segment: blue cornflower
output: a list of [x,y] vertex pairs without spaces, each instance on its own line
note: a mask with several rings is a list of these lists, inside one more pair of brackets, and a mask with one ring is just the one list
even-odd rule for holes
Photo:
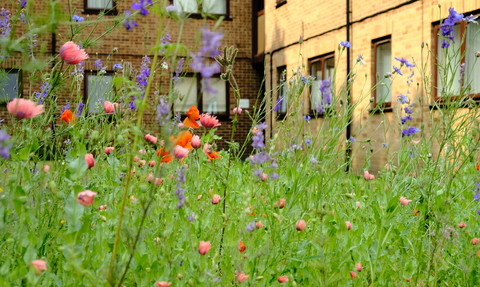
[[399,75],[403,76],[403,74],[400,70],[400,69],[394,66],[393,65],[394,73],[400,74]]
[[27,4],[27,0],[20,0],[22,1],[19,0],[21,4],[20,9],[24,9],[25,8]]
[[308,122],[309,120],[310,122],[311,118],[309,115],[305,115],[303,118],[304,120]]
[[278,174],[274,172],[274,174],[273,172],[270,176],[271,179],[278,179],[279,177],[279,175]]
[[385,148],[388,146],[388,143],[382,143],[382,147]]
[[409,115],[406,116],[402,118],[401,119],[401,123],[402,125],[406,123],[408,121],[412,120],[412,117]]
[[10,136],[4,130],[0,130],[0,155],[5,158],[8,159],[10,156],[10,149],[12,145],[7,143],[7,142],[10,138]]
[[152,0],[140,0],[139,3],[133,3],[131,7],[132,9],[136,10],[140,10],[140,14],[144,16],[146,16],[148,15],[148,11],[147,9],[148,5],[151,6],[153,6]]
[[94,68],[98,69],[102,69],[103,68],[101,59],[98,59],[94,61]]
[[249,232],[250,232],[254,231],[256,227],[255,221],[254,219],[251,223],[246,226],[245,230]]
[[310,139],[305,139],[305,144],[308,146],[310,146],[312,143]]
[[114,69],[123,69],[122,65],[119,63],[115,63],[112,68],[112,69],[116,70]]
[[474,201],[480,201],[480,192],[479,192],[477,193],[472,197],[476,200]]
[[129,18],[131,14],[131,11],[127,9],[125,11],[125,19],[123,23],[123,24],[127,31],[133,31],[133,27],[138,27],[138,24],[131,19]]
[[409,102],[409,98],[403,94],[399,94],[398,99],[397,97],[397,102],[401,103],[402,104],[408,104]]
[[259,149],[263,149],[264,147],[264,136],[262,131],[259,131],[255,133],[255,134],[252,138],[252,147]]
[[157,114],[156,119],[159,123],[160,126],[164,124],[170,117],[170,106],[168,102],[167,103],[163,97],[161,97],[159,101],[160,101],[159,105],[157,107]]
[[82,22],[84,21],[84,17],[79,16],[75,14],[75,15],[72,16],[72,20],[78,22]]
[[301,74],[301,79],[305,84],[309,84],[310,82],[308,78],[302,75]]
[[445,20],[440,27],[440,29],[444,38],[442,42],[441,48],[447,48],[451,45],[450,44],[447,40],[449,40],[453,43],[455,43],[454,36],[454,31],[453,26],[459,21],[463,19],[463,14],[460,14],[455,11],[453,7],[449,8],[449,16]]
[[195,220],[195,216],[196,216],[195,212],[192,212],[188,218],[187,216],[187,220],[190,221],[194,221]]
[[415,67],[415,65],[408,62],[409,61],[404,58],[399,58],[395,57],[393,58],[401,63],[401,66],[405,65],[407,67]]
[[325,110],[322,104],[321,103],[317,103],[316,106],[316,112],[320,115],[324,113],[325,111]]
[[277,112],[281,109],[283,100],[283,97],[281,96],[279,96],[276,102],[276,104],[274,108],[273,107],[273,111]]
[[323,80],[322,80],[320,84],[319,90],[321,91],[322,95],[322,100],[323,104],[328,107],[332,103],[331,94],[331,90],[330,88],[332,84],[330,78],[327,79]]
[[412,105],[409,106],[405,107],[404,108],[404,112],[409,115],[411,115],[413,112]]
[[349,142],[354,143],[356,143],[357,142],[355,138],[352,136],[349,138]]
[[80,102],[77,107],[77,111],[76,116],[79,117],[81,116],[85,105],[84,104]]
[[471,15],[466,17],[463,19],[470,23],[472,23],[479,24],[477,23],[479,22],[475,21],[478,17],[479,16],[475,16]]
[[403,130],[402,131],[402,137],[407,136],[411,136],[418,132],[422,131],[421,130],[417,128],[412,126],[413,127],[408,127]]
[[346,48],[348,48],[352,46],[352,44],[348,41],[341,41],[340,44],[340,46],[342,46]]
[[0,13],[0,38],[5,38],[9,37],[11,31],[10,24],[10,11],[5,9],[6,8],[1,8]]

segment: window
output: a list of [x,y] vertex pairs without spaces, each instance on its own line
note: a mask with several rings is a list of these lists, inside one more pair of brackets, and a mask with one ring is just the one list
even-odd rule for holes
[[205,13],[212,14],[223,15],[227,15],[228,9],[228,0],[205,0],[201,1],[201,3],[196,0],[174,0],[174,4],[179,10],[183,12],[197,14],[201,11]]
[[388,76],[392,69],[392,47],[391,40],[389,37],[378,40],[374,40],[373,45],[374,58],[375,62],[372,66],[373,72],[374,77],[372,77],[374,89],[374,106],[381,105],[385,107],[390,107],[392,100],[391,86],[392,82],[391,77]]
[[88,109],[88,113],[93,114],[97,114],[103,111],[103,101],[113,101],[114,97],[114,92],[112,84],[113,78],[113,73],[108,73],[101,75],[86,73],[85,85],[86,97],[85,96],[86,106]]
[[476,52],[480,50],[480,38],[478,35],[478,25],[461,21],[453,27],[454,43],[450,42],[449,48],[442,48],[442,41],[445,39],[441,36],[440,25],[436,25],[436,55],[435,70],[436,68],[435,79],[436,95],[435,99],[439,99],[443,97],[451,97],[468,95],[473,97],[479,95],[480,91],[480,83],[478,80],[480,77],[480,66],[477,62]]
[[282,67],[277,68],[277,75],[278,93],[276,103],[274,109],[277,113],[284,116],[287,112],[288,99],[287,96],[287,86],[286,75],[287,69],[286,71],[286,66],[282,66]]
[[8,102],[12,100],[20,95],[21,97],[21,75],[19,70],[11,70],[7,71],[3,70],[0,70],[0,103],[4,103]]
[[207,113],[219,116],[228,116],[228,109],[229,105],[228,100],[229,95],[227,86],[227,82],[220,79],[219,76],[215,76],[210,79],[210,87],[217,91],[216,93],[202,92],[202,80],[198,77],[193,77],[193,75],[187,76],[180,78],[176,86],[177,97],[174,103],[174,111],[175,113],[179,112],[183,114],[193,105],[197,106],[201,113]]
[[310,75],[314,77],[314,81],[312,83],[311,87],[310,110],[316,110],[318,104],[322,104],[322,95],[320,91],[321,80],[332,79],[334,75],[335,64],[334,59],[334,54],[329,54],[309,60],[310,70]]
[[82,12],[89,14],[97,14],[102,11],[106,10],[106,14],[117,14],[115,1],[111,0],[84,0],[84,11]]
[[280,8],[278,7],[282,6],[287,3],[287,0],[276,0],[276,8]]

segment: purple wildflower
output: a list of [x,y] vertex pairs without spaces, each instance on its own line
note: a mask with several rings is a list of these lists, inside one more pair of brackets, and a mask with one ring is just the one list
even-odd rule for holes
[[332,83],[331,82],[329,77],[328,79],[322,80],[320,86],[319,90],[321,91],[322,95],[322,101],[324,105],[328,107],[329,106],[332,104],[331,92],[330,88]]
[[195,220],[195,216],[196,216],[195,212],[192,212],[188,218],[187,216],[187,220],[190,221],[194,221]]
[[309,120],[310,122],[311,118],[309,115],[305,115],[303,118],[304,120],[308,122]]
[[64,111],[65,113],[65,110],[70,110],[71,106],[72,105],[68,102],[67,101],[66,105],[62,106],[61,111],[61,115]]
[[406,123],[408,121],[412,120],[412,118],[410,114],[409,114],[406,116],[401,118],[401,123],[402,125]]
[[478,23],[479,22],[475,21],[478,17],[479,16],[475,16],[471,15],[466,17],[463,19],[469,23],[473,23],[478,24]]
[[103,69],[102,63],[101,59],[98,59],[94,61],[94,68],[99,69]]
[[274,172],[274,174],[273,172],[270,176],[271,179],[278,179],[279,177],[279,175],[278,174]]
[[8,144],[7,142],[10,138],[8,134],[4,130],[0,130],[0,155],[5,158],[8,159],[10,156],[10,152],[11,144]]
[[409,102],[409,98],[403,94],[399,94],[398,99],[397,97],[397,102],[401,103],[402,104],[408,104]]
[[182,185],[186,182],[186,178],[185,173],[186,167],[185,165],[181,168],[176,170],[177,174],[177,179],[176,177],[177,182],[176,184],[177,188],[174,192],[174,194],[176,194],[178,201],[177,208],[181,208],[184,206],[185,202],[185,189],[182,188]]
[[79,16],[75,14],[75,15],[72,16],[72,20],[78,22],[82,22],[84,21],[84,17]]
[[382,143],[382,147],[385,148],[388,146],[388,143]]
[[177,66],[175,72],[175,76],[171,79],[173,79],[173,84],[176,85],[177,85],[178,81],[178,79],[183,69],[183,65],[184,65],[185,58],[181,58],[177,63]]
[[203,61],[205,56],[208,56],[214,58],[220,55],[222,51],[218,50],[221,45],[221,41],[224,37],[223,33],[211,31],[207,28],[200,28],[202,35],[202,47],[200,51],[196,54],[191,56],[193,59],[191,63],[191,68],[194,70],[192,71],[201,73],[202,77],[206,78],[210,78],[214,74],[220,72],[220,67],[219,63],[215,62],[207,66]]
[[357,142],[355,138],[352,136],[349,138],[349,142],[352,143],[356,143]]
[[348,41],[341,41],[340,44],[340,46],[343,46],[344,48],[348,48],[352,46],[352,44]]
[[402,137],[407,136],[411,136],[418,132],[422,131],[421,130],[417,128],[412,126],[413,127],[408,127],[403,130],[402,131]]
[[257,131],[252,138],[253,144],[252,142],[252,147],[256,148],[257,149],[263,149],[264,147],[264,136],[262,131]]
[[[261,152],[256,154],[252,156],[251,155],[250,161],[251,165],[260,165],[270,160],[270,156],[267,154],[262,150]],[[263,141],[262,144],[263,146]]]
[[178,10],[176,6],[172,5],[168,5],[167,7],[166,5],[166,12],[178,12]]
[[116,70],[114,69],[123,69],[122,65],[119,63],[115,63],[112,68],[112,69]]
[[325,111],[325,109],[321,103],[317,103],[316,108],[316,112],[320,115],[324,113]]
[[274,108],[273,107],[273,111],[277,111],[276,112],[280,111],[280,109],[281,109],[284,98],[281,96],[279,96],[276,102],[276,104]]
[[159,101],[160,101],[159,105],[157,107],[157,114],[156,119],[158,122],[161,127],[170,117],[170,106],[168,102],[167,103],[163,97],[161,97]]
[[480,192],[479,192],[477,193],[472,197],[476,200],[474,201],[480,201]]
[[34,92],[35,96],[38,100],[38,103],[41,104],[45,101],[45,99],[49,93],[50,89],[52,88],[50,84],[48,82],[44,82],[40,88],[40,92],[38,91]]
[[403,76],[403,74],[400,69],[394,66],[393,65],[394,73],[400,74],[399,75]]
[[254,219],[251,223],[246,226],[245,230],[249,232],[250,232],[254,231],[256,227],[256,223]]
[[27,0],[19,0],[19,1],[21,4],[20,9],[24,9],[25,8],[27,4]]
[[77,107],[77,111],[76,116],[79,117],[82,115],[83,111],[85,105],[81,102],[80,102]]
[[11,30],[10,25],[10,11],[5,9],[6,8],[1,8],[0,13],[0,38],[8,38],[10,34]]
[[459,21],[463,19],[463,14],[460,14],[455,11],[453,7],[452,7],[450,8],[449,9],[449,15],[445,21],[441,24],[440,29],[444,38],[442,41],[442,48],[448,48],[450,45],[449,40],[453,43],[455,43],[454,36],[454,31],[453,26]]
[[409,61],[404,58],[399,58],[395,57],[393,58],[401,63],[401,66],[405,65],[407,67],[415,67],[415,65],[408,62]]
[[133,31],[133,27],[138,27],[138,24],[131,19],[129,18],[131,14],[131,11],[127,9],[125,11],[125,19],[123,23],[123,24],[127,31]]
[[139,3],[133,3],[131,7],[131,8],[135,10],[139,10],[141,15],[146,16],[148,15],[148,10],[146,9],[150,6],[153,6],[152,0],[140,0]]

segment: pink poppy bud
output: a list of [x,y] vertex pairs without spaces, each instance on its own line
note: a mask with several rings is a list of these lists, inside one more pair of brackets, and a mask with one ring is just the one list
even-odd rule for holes
[[462,222],[458,224],[459,228],[464,228],[468,225],[466,223]]
[[67,42],[61,47],[59,52],[60,56],[67,64],[72,65],[78,64],[78,63],[87,59],[88,59],[88,55],[86,52],[73,42],[69,41],[70,42]]
[[368,172],[369,171],[364,171],[364,179],[367,180],[372,180],[376,177]]
[[285,283],[289,281],[287,276],[283,275],[284,276],[279,276],[277,279],[279,283]]
[[118,105],[118,103],[114,103],[107,101],[105,101],[104,104],[104,109],[105,113],[109,114],[110,113],[114,113],[116,105],[117,107]]
[[238,273],[237,280],[240,284],[241,283],[247,280],[249,276],[250,275],[245,275],[242,271],[239,275]]
[[268,177],[267,174],[263,173],[262,172],[260,180],[261,179],[263,181],[265,181],[267,178]]
[[133,159],[134,162],[138,163],[140,160],[141,159],[137,156],[136,155]]
[[360,202],[357,201],[356,204],[359,209],[361,208],[361,206]]
[[350,230],[352,228],[352,224],[348,221],[345,222],[347,229],[348,230]]
[[214,151],[210,148],[213,146],[207,143],[205,143],[203,148],[203,152],[208,155],[209,154],[210,154]]
[[297,222],[296,225],[296,229],[299,231],[303,231],[306,227],[306,222],[303,220],[301,220]]
[[156,186],[158,186],[162,185],[163,181],[161,178],[156,178],[155,181]]
[[408,200],[403,196],[401,196],[399,200],[400,204],[404,206],[408,205],[412,200]]
[[113,151],[114,151],[115,148],[113,147],[106,147],[104,151],[105,154],[109,154]]
[[474,238],[471,240],[471,244],[474,245],[478,244],[479,240],[478,238]]
[[146,160],[141,160],[138,162],[138,166],[141,167],[145,166],[146,162]]
[[42,271],[46,271],[47,270],[46,261],[42,260],[35,260],[31,262],[30,265],[33,266],[37,275],[40,274],[41,274]]
[[362,264],[360,263],[356,263],[356,268],[357,272],[361,272],[363,268]]
[[107,210],[107,205],[100,205],[98,208],[98,210]]
[[233,113],[236,114],[241,114],[243,110],[241,109],[243,108],[237,107],[233,109]]
[[201,199],[203,196],[202,195],[198,195],[197,197],[197,201],[201,200]]
[[350,275],[352,279],[354,279],[358,276],[357,275],[354,271],[350,271]]
[[212,204],[218,204],[221,199],[221,198],[218,194],[214,194],[212,200]]
[[139,152],[141,155],[145,155],[146,153],[146,151],[142,149],[140,149]]
[[421,142],[419,141],[412,140],[412,142],[415,146],[416,145]]
[[286,201],[287,200],[283,198],[279,200],[277,204],[277,206],[279,209],[283,209],[285,205]]
[[87,191],[80,192],[77,197],[77,202],[84,206],[88,206],[93,204],[94,202],[94,198],[97,193],[90,190],[85,190]]
[[146,140],[154,144],[157,142],[157,137],[155,137],[149,134],[148,134],[146,135],[145,136],[145,140]]
[[50,169],[49,165],[44,165],[43,170],[44,172],[48,172]]
[[211,245],[209,241],[208,242],[202,241],[201,241],[199,245],[199,246],[198,250],[199,254],[204,255],[211,249]]
[[174,155],[177,159],[181,159],[187,156],[188,156],[189,150],[185,148],[181,147],[183,146],[176,145],[174,148]]
[[201,141],[199,136],[197,135],[193,135],[191,140],[191,144],[193,148],[197,149],[201,147]]
[[156,163],[156,161],[152,160],[148,162],[148,164],[150,167],[154,167]]
[[411,276],[410,278],[406,279],[406,282],[410,282],[412,278]]
[[156,282],[157,287],[167,287],[171,285],[173,283],[169,282],[161,281],[160,282]]
[[261,221],[257,221],[259,222],[256,222],[256,228],[259,229],[263,228],[264,226]]
[[147,181],[151,183],[152,181],[153,183],[154,177],[153,173],[149,173],[148,178],[147,176]]
[[92,154],[86,154],[84,157],[84,159],[88,166],[88,169],[92,168],[95,164],[95,162],[94,158]]

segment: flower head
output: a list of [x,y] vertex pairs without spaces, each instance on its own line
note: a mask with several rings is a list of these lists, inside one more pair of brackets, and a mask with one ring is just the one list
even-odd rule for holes
[[347,230],[350,230],[352,228],[352,224],[348,221],[345,222]]
[[303,231],[306,227],[306,222],[303,220],[301,220],[297,222],[295,226],[298,231]]
[[199,126],[197,122],[196,122],[200,117],[199,111],[196,106],[192,105],[187,112],[186,115],[187,116],[183,122],[184,126],[196,129],[197,128],[199,128]]
[[82,22],[84,21],[84,17],[79,16],[75,14],[75,15],[72,16],[72,20],[78,22]]
[[178,145],[174,147],[174,155],[177,159],[181,159],[188,156],[189,150]]
[[393,58],[401,63],[401,66],[405,65],[407,67],[415,67],[415,65],[408,62],[409,61],[404,58],[399,58],[395,57]]
[[14,117],[22,119],[32,118],[44,112],[43,109],[43,105],[39,105],[37,106],[35,102],[32,101],[27,99],[15,98],[15,99],[11,101],[7,104],[7,108],[8,112],[14,116]]
[[351,47],[353,45],[348,41],[341,41],[340,44],[340,46],[347,48]]
[[60,49],[59,53],[61,58],[68,64],[73,65],[77,64],[82,61],[88,59],[88,54],[84,51],[86,50],[82,49],[72,41],[69,41],[64,44]]
[[125,11],[125,19],[123,23],[123,24],[127,31],[133,31],[133,27],[138,27],[138,24],[131,19],[129,18],[131,14],[131,11],[127,9]]
[[93,204],[94,202],[94,198],[97,193],[90,190],[85,190],[87,191],[80,192],[77,197],[77,202],[84,206],[88,206]]
[[89,169],[92,168],[95,164],[94,156],[91,154],[86,154],[84,157],[84,159],[87,164]]
[[158,281],[155,283],[157,286],[158,287],[167,287],[171,285],[173,283],[169,282],[162,281]]
[[201,241],[199,244],[198,252],[202,255],[204,255],[211,249],[211,245],[209,241],[205,242],[206,241]]
[[47,269],[46,261],[42,260],[35,260],[30,263],[30,265],[34,268],[37,275],[40,274],[41,274],[42,271],[46,271]]
[[106,154],[110,154],[113,150],[114,151],[115,148],[113,147],[107,147],[104,149],[104,153]]
[[282,284],[283,283],[285,283],[289,281],[288,277],[284,275],[282,276],[280,276],[277,278],[278,282]]
[[242,272],[237,275],[237,280],[240,284],[241,283],[247,280],[249,276],[250,275],[246,275],[244,274],[246,273]]
[[399,200],[400,204],[404,206],[408,205],[412,200],[409,200],[407,199],[403,196],[401,196]]
[[104,104],[104,109],[105,113],[112,113],[116,110],[114,109],[120,104],[116,103],[113,103],[109,101],[105,101]]
[[216,205],[217,204],[218,204],[221,199],[220,195],[216,194],[215,193],[212,199],[212,204]]
[[146,138],[144,139],[154,144],[156,143],[158,139],[156,138],[158,137],[155,137],[149,134],[147,134],[147,136],[146,134],[144,138]]
[[146,9],[150,6],[153,6],[152,0],[141,0],[137,3],[133,3],[131,7],[132,9],[136,10],[140,10],[140,14],[144,16],[147,16],[148,14],[148,10]]
[[201,125],[207,128],[213,128],[217,127],[221,125],[216,117],[217,116],[208,115],[210,114],[206,113],[200,115],[200,121]]
[[201,141],[199,136],[197,135],[193,135],[191,140],[191,144],[193,148],[197,149],[201,147]]
[[237,107],[236,107],[231,111],[235,114],[241,114],[243,110],[241,109],[243,108]]

